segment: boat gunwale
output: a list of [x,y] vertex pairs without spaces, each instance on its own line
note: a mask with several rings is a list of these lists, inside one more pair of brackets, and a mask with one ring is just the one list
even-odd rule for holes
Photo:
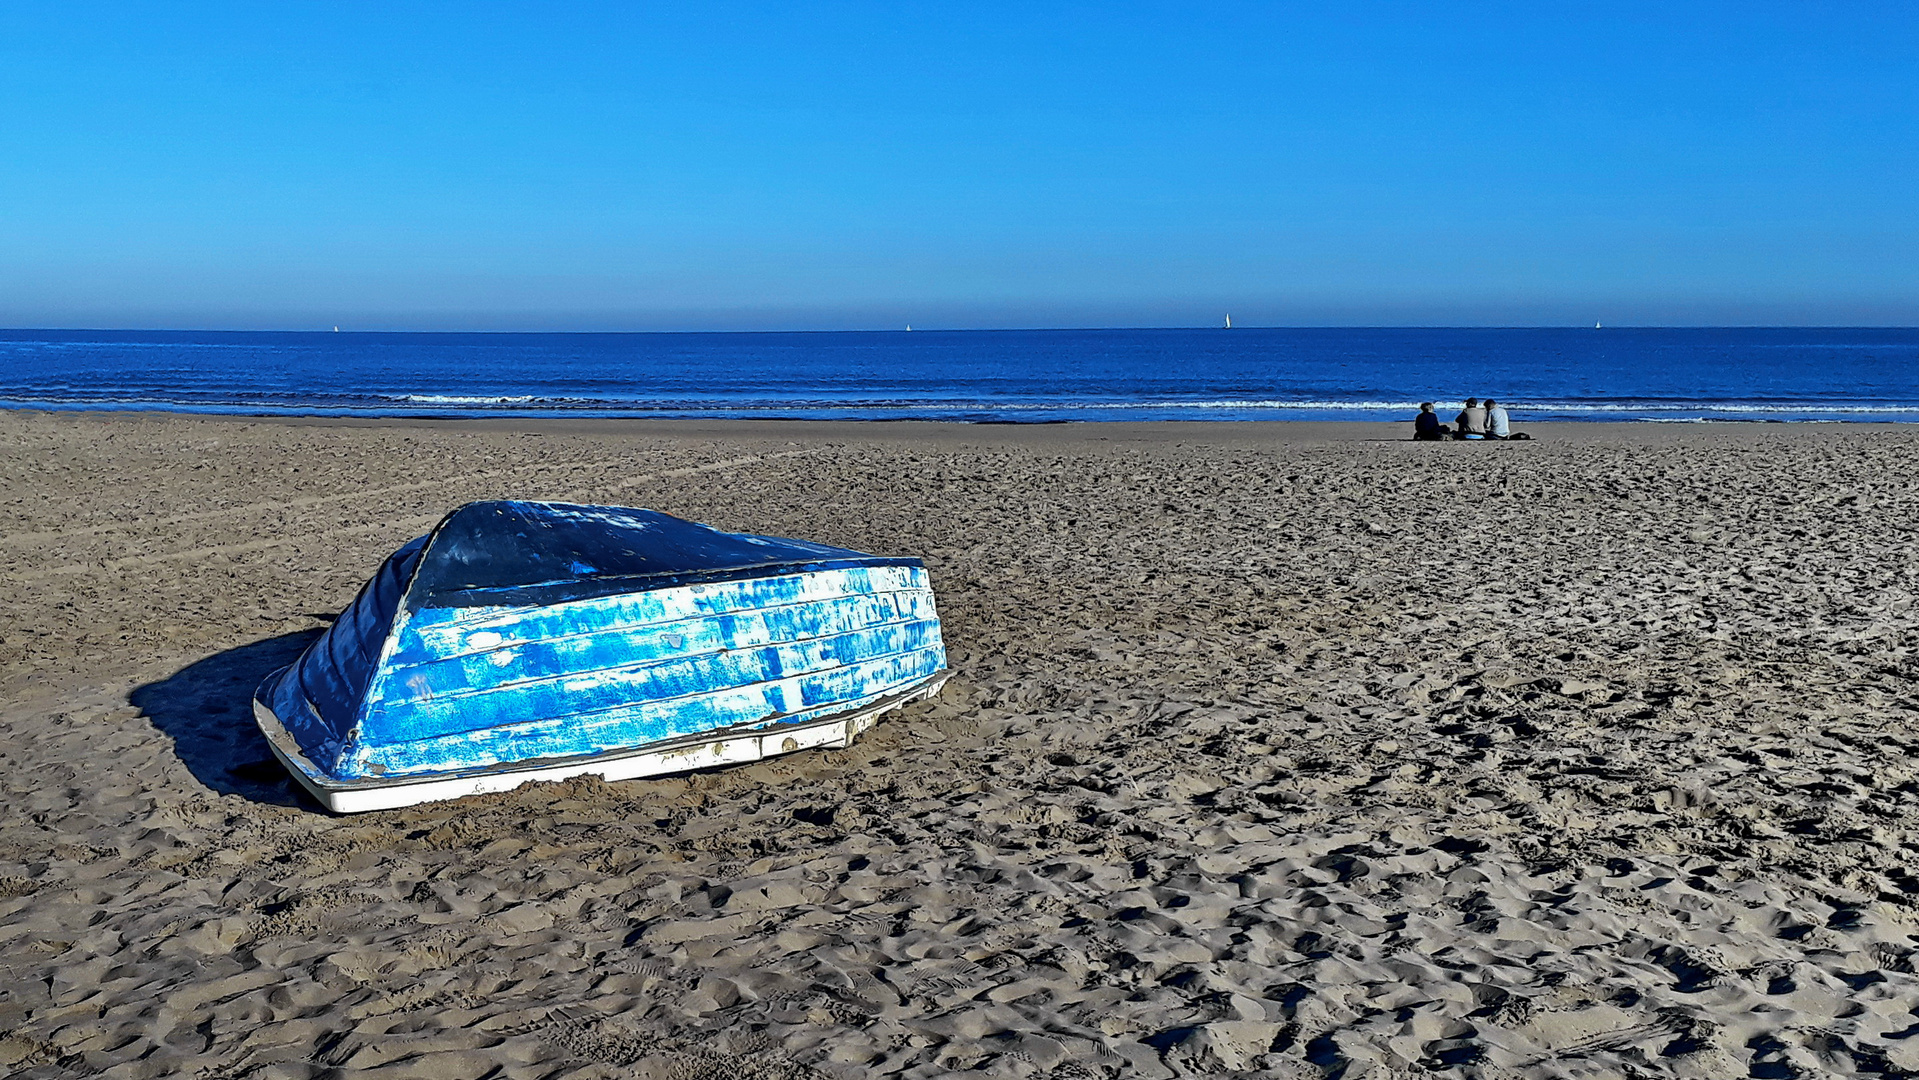
[[[523,759],[491,765],[430,773],[343,780],[324,771],[305,754],[299,743],[269,703],[268,689],[294,665],[288,664],[270,673],[253,696],[254,718],[274,755],[286,766],[291,774],[332,811],[335,795],[464,781],[577,767],[655,754],[667,754],[732,740],[762,737],[780,728],[795,733],[863,719],[936,694],[952,676],[951,668],[942,668],[903,689],[890,692],[863,705],[805,721],[788,722],[772,717],[622,748],[577,755]],[[304,694],[299,694],[300,704],[311,707]],[[692,766],[682,771],[692,771],[705,766]]]

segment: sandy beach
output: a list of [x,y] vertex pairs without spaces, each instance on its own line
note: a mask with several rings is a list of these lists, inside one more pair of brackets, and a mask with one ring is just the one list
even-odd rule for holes
[[[992,426],[711,422],[369,422],[0,412],[0,1072],[20,1077],[931,1077],[966,1071],[1008,1077],[1769,1077],[1919,1074],[1919,482],[1919,428],[1865,425],[1532,425],[1529,444],[1412,444],[1400,425],[1308,424]],[[938,591],[954,679],[939,699],[892,715],[853,747],[655,782],[578,781],[370,815],[331,817],[296,792],[248,716],[252,687],[315,636],[387,554],[463,501],[526,498],[648,506],[716,526],[924,557]]]

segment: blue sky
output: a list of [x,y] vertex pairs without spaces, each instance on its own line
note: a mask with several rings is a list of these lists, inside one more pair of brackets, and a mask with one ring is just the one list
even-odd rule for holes
[[1911,4],[1668,4],[1138,4],[14,4],[0,7],[0,325],[463,329],[655,329],[1144,325],[1269,324],[1919,324],[1919,8]]

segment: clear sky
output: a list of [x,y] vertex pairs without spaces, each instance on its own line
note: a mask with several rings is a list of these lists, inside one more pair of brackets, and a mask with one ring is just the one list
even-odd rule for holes
[[1127,325],[1288,324],[1919,324],[1919,4],[1885,3],[1430,4],[914,4],[16,3],[0,6],[0,326],[670,329]]

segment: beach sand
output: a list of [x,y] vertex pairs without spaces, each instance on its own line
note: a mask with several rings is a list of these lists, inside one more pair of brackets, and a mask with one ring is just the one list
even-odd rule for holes
[[[0,424],[0,1071],[23,1077],[925,1077],[972,1070],[995,1076],[1561,1077],[1910,1075],[1919,1070],[1919,792],[1918,429],[1875,426],[1533,425],[1529,444],[1410,444],[1399,426],[1298,424],[994,426],[768,423],[388,423],[2,412]],[[939,699],[891,715],[853,747],[669,780],[557,784],[367,816],[331,817],[297,795],[250,722],[248,695],[347,602],[383,556],[463,501],[501,496],[644,505],[719,526],[925,557],[939,594],[955,679]]]

